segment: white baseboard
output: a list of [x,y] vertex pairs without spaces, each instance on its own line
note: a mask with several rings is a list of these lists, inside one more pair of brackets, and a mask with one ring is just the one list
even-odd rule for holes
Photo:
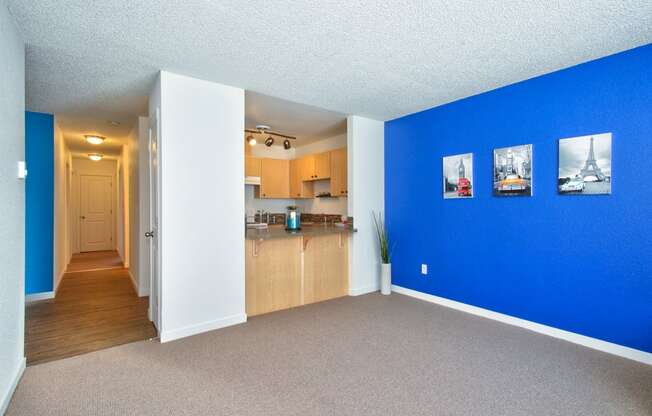
[[141,297],[145,297],[149,296],[149,290],[146,288],[139,287],[138,292],[138,296]]
[[652,365],[652,353],[647,352],[567,331],[530,321],[459,302],[429,294],[398,286],[392,284],[392,291],[401,294],[461,311],[522,328],[577,344],[607,353],[640,362],[648,365]]
[[26,366],[26,359],[24,356],[19,362],[17,368],[14,370],[12,379],[7,391],[2,392],[2,399],[0,403],[0,415],[4,415],[8,407],[12,397],[19,382],[25,370]]
[[136,294],[140,297],[138,283],[134,277],[131,272],[131,270],[127,269],[128,274],[133,287]]
[[31,294],[29,294],[25,295],[25,303],[29,303],[48,299],[51,299],[55,297],[55,291],[49,291],[47,292],[42,292]]
[[375,284],[377,285],[372,285],[364,287],[356,288],[350,288],[348,292],[349,296],[358,296],[366,294],[375,292],[380,290],[380,288],[379,284]]
[[189,326],[169,331],[162,331],[160,334],[160,341],[163,343],[190,336],[234,325],[243,323],[247,321],[247,317],[246,314],[238,314],[215,320]]
[[65,274],[65,268],[61,273],[58,279],[55,283],[54,291],[55,297],[56,295],[56,294],[62,281],[63,277]]

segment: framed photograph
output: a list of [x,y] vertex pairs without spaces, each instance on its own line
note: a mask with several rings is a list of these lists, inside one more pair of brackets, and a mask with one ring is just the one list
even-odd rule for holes
[[472,198],[474,193],[473,186],[473,153],[463,154],[443,157],[443,195],[444,199]]
[[611,194],[611,163],[612,133],[607,133],[569,138],[559,140],[559,160],[558,191],[562,194],[593,195],[598,194]]
[[493,180],[493,194],[496,196],[532,196],[532,183],[533,165],[532,144],[514,146],[496,149],[494,151]]

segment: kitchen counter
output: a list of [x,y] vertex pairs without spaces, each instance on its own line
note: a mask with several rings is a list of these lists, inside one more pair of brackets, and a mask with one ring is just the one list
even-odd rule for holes
[[349,234],[356,231],[355,229],[348,227],[341,227],[330,225],[315,224],[313,225],[302,225],[301,230],[289,232],[285,230],[285,225],[271,225],[266,229],[246,229],[246,240],[260,240],[279,239],[292,237],[305,236],[310,237],[334,234]]

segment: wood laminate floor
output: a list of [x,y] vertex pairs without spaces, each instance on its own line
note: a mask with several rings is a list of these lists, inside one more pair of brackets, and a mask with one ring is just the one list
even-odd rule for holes
[[156,330],[147,317],[148,297],[137,297],[127,270],[123,268],[119,269],[84,272],[65,273],[55,298],[28,304],[26,308],[26,336],[25,351],[28,365],[36,364],[68,357],[136,341],[145,340],[156,336]]
[[93,252],[79,253],[73,255],[69,264],[66,270],[67,273],[74,272],[111,269],[119,269],[124,267],[123,263],[117,251],[97,251]]

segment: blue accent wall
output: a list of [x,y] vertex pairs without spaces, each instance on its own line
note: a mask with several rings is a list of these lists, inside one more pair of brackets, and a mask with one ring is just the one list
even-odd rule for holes
[[25,205],[26,209],[25,224],[25,289],[27,294],[53,291],[53,255],[54,211],[54,119],[53,115],[33,112],[25,112],[25,151],[28,173],[25,184]]
[[[393,284],[652,353],[652,149],[652,45],[641,47],[387,122],[385,126],[385,170],[386,213],[390,236],[396,243],[393,255]],[[612,131],[612,195],[561,196],[557,193],[558,139]],[[533,143],[534,197],[492,197],[492,153],[494,148]],[[474,152],[474,199],[443,200],[442,196],[442,156]],[[420,275],[420,263],[430,264],[428,276]]]

